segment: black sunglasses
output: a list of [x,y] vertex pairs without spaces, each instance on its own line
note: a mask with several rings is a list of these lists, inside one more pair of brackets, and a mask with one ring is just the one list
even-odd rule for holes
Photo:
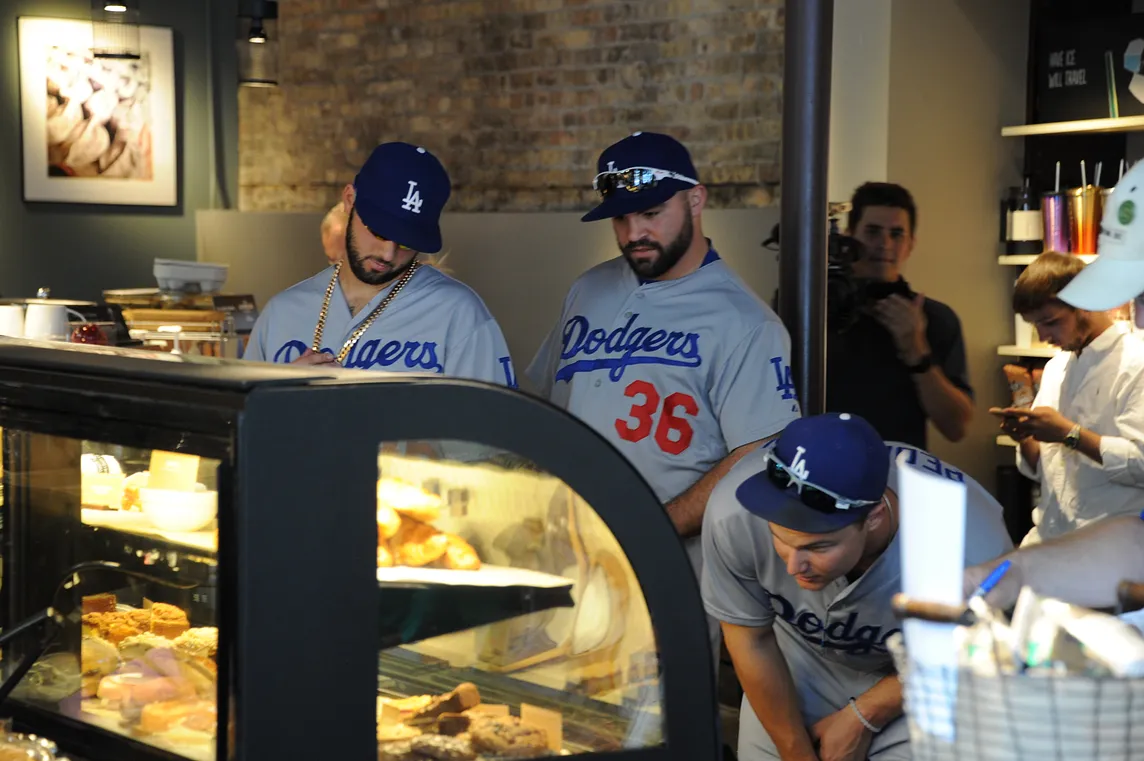
[[883,500],[858,500],[847,498],[803,480],[791,472],[788,467],[771,452],[766,455],[767,464],[766,469],[769,480],[778,488],[784,491],[794,487],[802,504],[820,513],[829,514],[854,508],[878,505]]

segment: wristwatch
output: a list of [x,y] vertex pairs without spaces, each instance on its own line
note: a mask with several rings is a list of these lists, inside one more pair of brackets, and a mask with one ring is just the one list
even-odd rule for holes
[[912,374],[919,374],[927,372],[933,365],[933,359],[932,354],[927,353],[915,364],[906,366],[908,371]]
[[1076,423],[1063,439],[1063,444],[1068,448],[1074,450],[1079,446],[1082,427]]

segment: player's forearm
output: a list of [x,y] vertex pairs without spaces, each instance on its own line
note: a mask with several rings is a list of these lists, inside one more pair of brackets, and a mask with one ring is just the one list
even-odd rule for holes
[[1020,579],[1039,593],[1088,607],[1111,607],[1117,604],[1117,587],[1122,580],[1144,581],[1144,521],[1137,515],[1108,518],[1086,526],[1068,534],[1014,552],[1009,555],[1019,570]]
[[789,668],[775,638],[773,630],[736,626],[723,623],[723,634],[737,675],[751,707],[784,761],[817,761],[817,756],[799,707],[797,695]]
[[855,698],[856,705],[864,717],[872,724],[877,727],[882,728],[903,714],[903,695],[900,681],[898,675],[894,674],[885,677],[864,693]]
[[960,441],[966,434],[973,412],[973,403],[969,396],[950,381],[939,367],[933,366],[927,372],[915,374],[914,378],[920,401],[927,416],[935,425],[944,437],[952,442]]
[[700,532],[707,503],[712,491],[721,478],[727,473],[736,462],[766,439],[739,447],[730,453],[684,492],[666,504],[665,508],[681,538],[692,536]]

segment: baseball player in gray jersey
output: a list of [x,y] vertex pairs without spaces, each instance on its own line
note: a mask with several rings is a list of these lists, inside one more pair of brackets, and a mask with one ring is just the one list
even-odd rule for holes
[[[574,283],[564,302],[562,314],[527,371],[529,379],[543,396],[586,422],[623,452],[659,497],[687,547],[698,575],[702,555],[698,537],[709,492],[720,477],[752,446],[776,434],[800,414],[789,366],[789,335],[777,316],[724,264],[702,232],[701,215],[707,198],[686,148],[671,137],[653,133],[636,133],[607,148],[600,157],[594,186],[604,200],[583,221],[611,219],[622,256],[592,268]],[[713,644],[717,644],[718,624],[713,622]]]
[[443,374],[516,386],[514,372],[502,331],[478,295],[463,284],[418,261],[418,253],[436,253],[442,246],[438,217],[450,194],[449,178],[440,162],[423,148],[397,142],[378,145],[342,197],[348,220],[345,233],[346,256],[339,263],[273,297],[257,320],[244,355],[245,359],[283,363],[321,364],[335,362],[349,368]]
[[703,533],[704,570],[701,589],[708,613],[723,622],[724,637],[745,694],[741,709],[738,758],[742,761],[776,758],[830,761],[909,760],[910,754],[900,686],[885,642],[900,626],[890,608],[891,597],[901,590],[898,533],[900,468],[920,468],[967,485],[965,558],[968,565],[990,559],[1012,549],[1000,506],[978,483],[938,458],[908,445],[883,441],[871,425],[856,415],[831,413],[793,421],[772,445],[748,453],[716,487],[708,506]]

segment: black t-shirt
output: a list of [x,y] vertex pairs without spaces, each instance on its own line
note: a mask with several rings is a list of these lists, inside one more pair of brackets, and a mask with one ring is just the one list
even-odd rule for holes
[[[885,440],[901,441],[923,449],[927,448],[927,419],[912,375],[899,359],[890,333],[871,316],[864,314],[845,332],[829,332],[827,339],[827,411],[856,413],[870,422]],[[926,331],[934,362],[954,385],[972,396],[960,322],[955,312],[945,304],[927,297],[922,306],[928,324]]]

